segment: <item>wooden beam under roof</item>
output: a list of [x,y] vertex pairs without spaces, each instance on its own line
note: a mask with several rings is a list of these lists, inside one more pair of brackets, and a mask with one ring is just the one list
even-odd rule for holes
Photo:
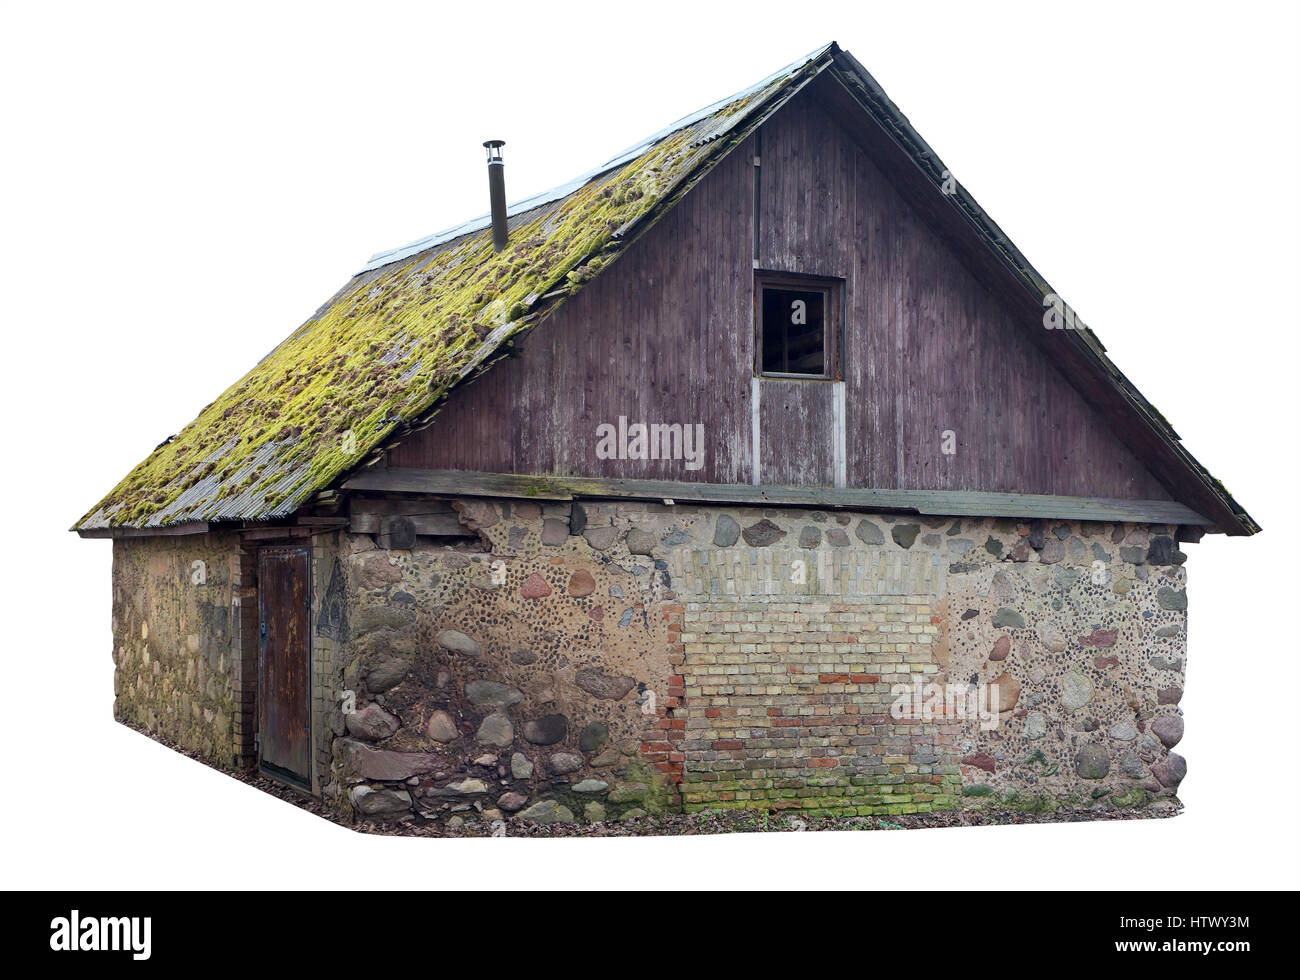
[[768,486],[548,476],[419,469],[379,469],[358,473],[343,484],[345,490],[397,493],[483,496],[562,501],[584,498],[615,498],[700,503],[814,507],[913,513],[936,516],[1027,518],[1183,525],[1210,527],[1212,522],[1184,505],[1173,501],[1069,497],[1032,494],[930,490],[895,490]]

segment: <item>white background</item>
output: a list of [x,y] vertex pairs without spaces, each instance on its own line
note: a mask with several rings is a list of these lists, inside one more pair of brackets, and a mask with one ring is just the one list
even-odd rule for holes
[[[1297,883],[1296,431],[1297,11],[1291,4],[1097,3],[609,3],[590,4],[4,4],[0,35],[0,303],[4,364],[4,783],[0,820],[0,881],[7,887],[797,886],[866,887],[1295,887]],[[567,180],[693,109],[740,89],[833,38],[861,60],[968,189],[1106,343],[1112,356],[1266,530],[1254,539],[1214,537],[1191,549],[1185,815],[1171,820],[926,831],[558,841],[389,839],[353,834],[175,754],[111,721],[110,543],[81,540],[65,530],[134,465],[314,311],[372,254],[487,210],[482,140],[503,137],[511,200]]]

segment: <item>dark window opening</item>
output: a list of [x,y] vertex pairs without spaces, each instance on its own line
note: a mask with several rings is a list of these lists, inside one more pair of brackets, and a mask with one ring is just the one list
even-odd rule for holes
[[766,376],[829,379],[836,376],[834,357],[834,341],[838,323],[838,287],[827,281],[786,276],[759,276],[757,283],[757,299],[759,354],[759,373]]

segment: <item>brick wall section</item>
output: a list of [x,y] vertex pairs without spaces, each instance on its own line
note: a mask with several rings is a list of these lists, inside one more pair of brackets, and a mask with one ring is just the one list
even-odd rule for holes
[[[683,781],[685,756],[683,743],[685,739],[687,723],[684,713],[685,679],[682,674],[670,674],[663,703],[655,705],[657,718],[653,725],[654,735],[642,740],[639,753],[662,774],[670,790],[666,801],[673,807],[681,807],[680,785]],[[679,670],[685,661],[685,650],[682,638],[684,607],[675,601],[669,601],[662,606],[662,617],[665,624],[669,665]]]
[[683,638],[685,692],[683,803],[688,810],[722,806],[763,806],[861,814],[926,811],[954,806],[962,783],[954,748],[956,728],[890,718],[891,686],[938,674],[932,647],[940,628],[929,596],[878,596],[849,600],[787,596],[776,602],[745,597],[724,597],[686,604]]

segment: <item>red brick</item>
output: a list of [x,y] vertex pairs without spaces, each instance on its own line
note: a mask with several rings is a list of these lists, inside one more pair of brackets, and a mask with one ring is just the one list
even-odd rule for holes
[[822,684],[850,683],[850,675],[846,674],[818,674],[818,682]]
[[813,768],[835,768],[838,764],[837,758],[831,757],[823,757],[821,758],[813,758],[808,760],[808,765]]

